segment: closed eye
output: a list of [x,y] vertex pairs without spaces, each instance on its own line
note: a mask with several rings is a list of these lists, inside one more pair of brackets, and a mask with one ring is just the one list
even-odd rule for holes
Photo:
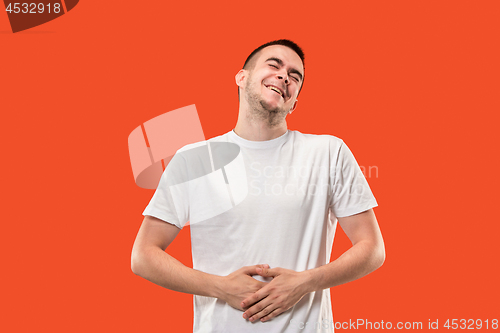
[[273,67],[277,69],[279,68],[275,65],[271,64],[268,65],[272,67]]

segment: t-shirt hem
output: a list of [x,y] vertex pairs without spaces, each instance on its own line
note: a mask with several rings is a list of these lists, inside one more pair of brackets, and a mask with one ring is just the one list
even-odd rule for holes
[[175,222],[176,219],[171,217],[172,216],[167,216],[167,215],[157,211],[153,210],[145,210],[142,215],[145,216],[151,216],[159,219],[163,221],[173,225],[181,229],[184,227],[182,226],[180,226],[178,222]]
[[343,212],[334,215],[338,218],[350,216],[361,213],[370,209],[378,206],[377,202],[371,202],[366,205],[351,208],[341,211]]

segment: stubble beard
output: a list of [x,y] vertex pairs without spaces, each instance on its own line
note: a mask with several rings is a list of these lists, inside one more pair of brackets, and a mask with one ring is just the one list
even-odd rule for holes
[[270,128],[275,127],[281,124],[284,120],[289,111],[279,107],[273,107],[268,103],[257,93],[256,84],[251,81],[249,76],[249,83],[245,88],[246,99],[247,99],[249,106],[249,112],[246,116],[252,121],[258,120],[259,121],[265,121]]

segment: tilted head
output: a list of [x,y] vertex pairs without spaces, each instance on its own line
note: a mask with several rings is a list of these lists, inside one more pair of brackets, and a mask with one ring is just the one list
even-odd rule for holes
[[257,103],[270,110],[282,111],[287,114],[295,109],[296,101],[298,95],[303,85],[304,75],[304,54],[298,45],[291,41],[283,39],[264,44],[260,46],[251,53],[246,60],[243,67],[236,76],[236,82],[239,87],[238,94],[245,92],[245,101],[249,103]]

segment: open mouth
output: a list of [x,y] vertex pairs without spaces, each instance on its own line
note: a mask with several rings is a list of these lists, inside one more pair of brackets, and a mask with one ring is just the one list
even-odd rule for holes
[[269,86],[266,85],[267,88],[277,93],[282,97],[284,97],[284,95],[282,91],[278,88],[274,86],[269,85]]

